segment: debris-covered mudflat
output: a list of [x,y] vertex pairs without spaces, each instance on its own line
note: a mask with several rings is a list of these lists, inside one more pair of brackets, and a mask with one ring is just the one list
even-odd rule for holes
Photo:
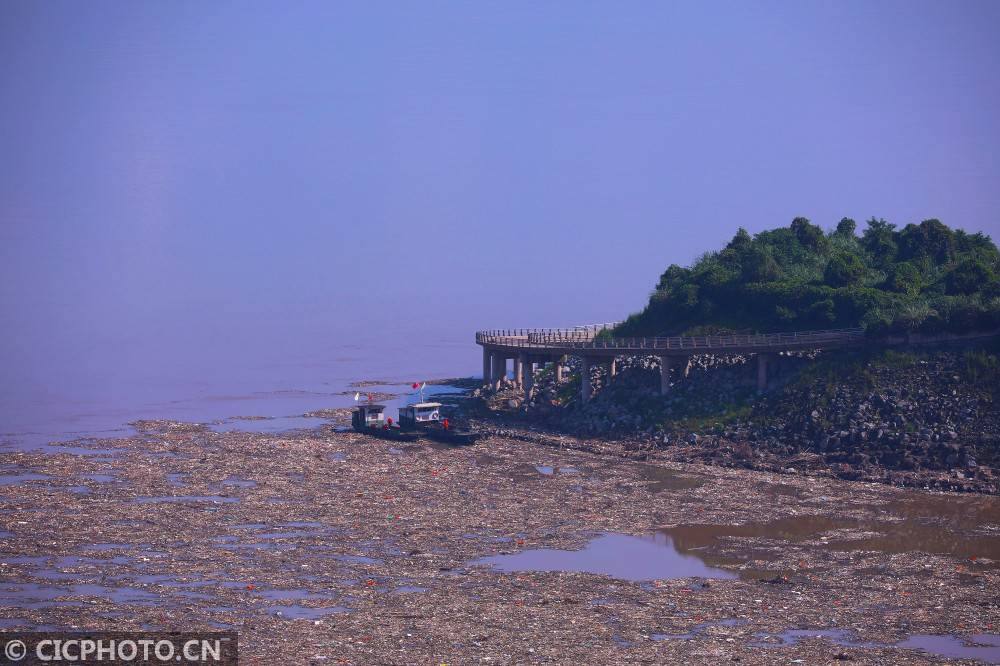
[[[235,628],[246,663],[383,664],[548,663],[828,663],[838,661],[909,663],[944,661],[957,655],[996,659],[999,648],[985,646],[1000,633],[1000,505],[996,497],[930,493],[841,480],[659,461],[653,454],[640,461],[572,439],[489,436],[470,448],[445,448],[423,443],[405,446],[327,427],[281,434],[218,432],[192,425],[145,421],[130,439],[75,442],[70,453],[6,453],[0,470],[0,628],[172,629]],[[476,560],[501,555],[494,566]]]

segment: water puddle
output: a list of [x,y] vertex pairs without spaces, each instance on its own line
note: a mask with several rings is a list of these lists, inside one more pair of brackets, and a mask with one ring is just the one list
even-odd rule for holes
[[48,481],[55,477],[45,474],[30,472],[24,472],[26,473],[8,474],[0,475],[0,486],[13,485],[19,485],[36,481]]
[[280,532],[262,533],[255,536],[261,539],[293,539],[316,538],[326,536],[327,532],[320,530],[300,530],[296,531]]
[[240,502],[240,498],[236,497],[215,496],[180,495],[182,496],[149,496],[137,497],[132,500],[132,503],[139,504],[164,503],[201,502],[220,503],[236,503]]
[[691,489],[699,487],[705,483],[705,478],[681,473],[671,469],[650,464],[638,464],[635,468],[640,479],[647,482],[647,491],[657,493],[665,491]]
[[31,576],[48,580],[82,580],[83,576],[80,574],[69,573],[54,569],[43,568],[41,569],[35,569],[30,572]]
[[835,629],[797,629],[787,630],[779,634],[755,633],[756,641],[749,644],[756,647],[786,647],[795,645],[802,640],[813,638],[824,638],[839,646],[857,648],[897,648],[914,649],[938,656],[961,659],[972,659],[994,664],[1000,664],[1000,634],[976,634],[968,636],[914,634],[897,643],[862,642],[848,630]]
[[180,487],[186,485],[186,477],[189,475],[186,473],[168,473],[166,476],[169,485],[176,487]]
[[301,619],[310,620],[315,620],[333,614],[349,612],[351,609],[339,606],[316,608],[297,605],[281,605],[279,606],[268,606],[267,610],[269,614],[291,620],[297,620]]
[[62,445],[54,442],[47,444],[40,448],[41,451],[52,454],[65,454],[81,456],[92,456],[110,459],[115,458],[122,454],[127,452],[127,449],[94,448],[75,445]]
[[256,481],[244,479],[234,476],[230,476],[221,482],[222,486],[246,488],[252,488],[257,486]]
[[88,474],[83,476],[82,478],[99,483],[109,483],[114,482],[118,479],[113,473],[96,473],[94,474]]
[[548,465],[536,465],[534,466],[538,473],[546,476],[579,474],[580,470],[574,467],[570,466],[556,467]]
[[330,595],[299,589],[258,589],[255,590],[255,594],[271,601],[294,600],[319,599],[329,599]]
[[802,490],[792,485],[777,483],[761,483],[757,486],[766,494],[773,497],[789,497],[797,499],[804,499],[807,495]]
[[94,543],[96,544],[91,544],[84,547],[84,551],[95,551],[102,552],[118,550],[129,550],[133,548],[133,546],[129,544],[117,543]]
[[917,649],[933,654],[951,658],[974,659],[993,664],[1000,664],[1000,635],[994,634],[976,634],[965,639],[950,635],[912,635],[895,647]]
[[303,528],[320,528],[325,527],[323,523],[315,521],[288,521],[290,522],[285,522],[278,525],[280,527]]
[[73,605],[81,603],[61,600],[62,597],[98,597],[108,599],[116,603],[144,605],[152,605],[159,600],[159,596],[139,589],[124,587],[109,587],[93,584],[75,584],[64,586],[43,585],[32,582],[0,586],[0,602],[5,606],[20,608],[43,608],[52,605]]
[[384,562],[380,559],[365,556],[351,555],[336,555],[332,556],[335,560],[357,564],[381,564]]
[[54,625],[49,625],[37,624],[27,619],[15,618],[0,618],[0,629],[9,630],[18,629],[26,631],[35,631],[39,632],[50,631],[50,632],[59,631],[59,628]]
[[650,636],[652,640],[656,641],[669,640],[690,640],[696,638],[710,628],[720,626],[731,627],[742,626],[748,623],[745,619],[729,618],[718,621],[701,623],[695,626],[687,632],[680,634],[667,634],[655,633]]
[[840,629],[791,629],[778,634],[756,633],[754,635],[758,640],[748,644],[754,647],[786,647],[795,645],[804,639],[817,638],[824,638],[838,645],[846,647],[883,647],[879,644],[862,642],[857,640],[850,632]]
[[46,563],[49,559],[45,556],[32,556],[23,555],[19,556],[8,556],[10,557],[0,556],[0,563],[7,564],[29,564],[38,565]]
[[229,432],[277,433],[297,430],[314,429],[328,424],[328,420],[323,418],[299,416],[289,416],[285,417],[261,418],[234,418],[208,425],[211,430],[222,433]]
[[[842,552],[875,551],[890,554],[917,552],[967,559],[986,558],[993,561],[989,566],[1000,566],[1000,541],[994,534],[954,531],[963,528],[963,522],[941,517],[940,513],[933,518],[914,514],[927,512],[908,505],[915,513],[899,520],[874,520],[864,521],[815,515],[793,516],[770,522],[734,525],[686,524],[660,530],[663,534],[671,538],[682,553],[720,548],[730,539],[758,539],[786,542],[822,541],[820,547]],[[752,559],[773,559],[781,546],[740,544],[742,555]],[[839,530],[861,531],[863,537],[824,537],[825,533]],[[983,526],[971,517],[964,527],[970,530]],[[722,560],[717,563],[731,563],[732,560]]]
[[567,571],[600,574],[631,581],[700,577],[724,579],[735,579],[737,575],[728,571],[707,566],[700,558],[680,553],[670,539],[661,535],[642,537],[613,533],[608,533],[595,538],[580,550],[533,549],[512,554],[492,556],[473,561],[470,565],[491,565],[497,570],[507,572],[530,571]]
[[298,546],[294,544],[288,544],[269,542],[261,543],[242,543],[220,544],[216,547],[227,550],[239,551],[242,550],[266,550],[270,551],[295,550]]

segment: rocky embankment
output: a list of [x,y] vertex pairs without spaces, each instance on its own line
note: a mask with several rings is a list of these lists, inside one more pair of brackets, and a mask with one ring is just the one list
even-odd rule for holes
[[478,392],[493,414],[580,435],[623,440],[628,448],[668,452],[676,459],[788,472],[825,473],[846,478],[882,481],[898,485],[997,493],[1000,462],[1000,371],[995,348],[945,348],[933,350],[848,352],[782,355],[774,366],[774,379],[762,395],[755,390],[756,364],[752,356],[695,356],[688,368],[675,369],[670,396],[660,396],[658,360],[650,357],[619,359],[617,375],[609,380],[606,367],[593,369],[594,397],[587,403],[580,402],[578,367],[571,358],[571,379],[556,385],[550,368],[538,373],[530,400],[508,382],[497,392]]

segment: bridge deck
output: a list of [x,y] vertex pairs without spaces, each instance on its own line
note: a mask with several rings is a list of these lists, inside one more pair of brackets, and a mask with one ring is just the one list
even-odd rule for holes
[[480,331],[476,333],[476,343],[494,351],[507,351],[513,354],[611,356],[625,354],[672,355],[682,356],[717,352],[731,354],[816,349],[826,349],[860,345],[866,340],[861,328],[745,335],[686,336],[658,337],[608,338],[595,339],[604,327],[587,327],[576,329],[516,329]]

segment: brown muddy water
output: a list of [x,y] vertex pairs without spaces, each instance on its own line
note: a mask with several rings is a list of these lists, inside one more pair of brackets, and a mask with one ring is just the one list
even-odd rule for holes
[[[892,504],[884,508],[885,520],[862,520],[815,515],[791,516],[768,522],[737,525],[683,524],[661,530],[682,553],[695,554],[715,563],[733,563],[743,559],[768,559],[782,544],[810,542],[815,548],[836,551],[875,551],[888,554],[918,552],[953,557],[991,567],[1000,566],[1000,517],[996,499],[988,497],[968,498],[929,496]],[[713,553],[727,553],[724,557],[713,558]]]

